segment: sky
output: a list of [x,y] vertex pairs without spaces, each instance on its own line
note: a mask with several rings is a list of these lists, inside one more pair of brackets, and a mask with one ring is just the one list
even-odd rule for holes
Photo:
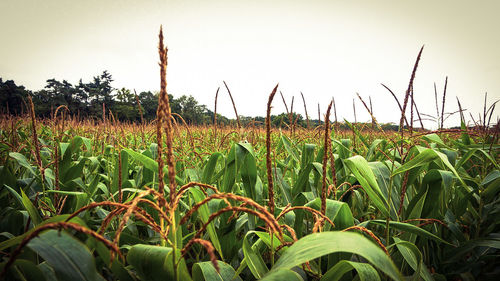
[[[77,83],[81,79],[86,82],[106,70],[112,74],[115,88],[158,91],[160,86],[157,46],[159,26],[163,26],[165,43],[168,47],[167,91],[177,97],[190,94],[213,111],[215,92],[220,87],[217,112],[232,118],[234,114],[223,80],[228,84],[240,115],[251,116],[265,116],[268,96],[277,83],[289,106],[294,95],[294,111],[305,115],[300,92],[304,94],[310,119],[318,119],[317,105],[323,115],[330,100],[335,97],[338,119],[354,120],[352,103],[355,98],[357,121],[369,121],[370,117],[358,99],[356,93],[367,100],[371,96],[375,118],[380,122],[399,122],[400,113],[397,104],[381,83],[390,87],[402,102],[419,49],[425,45],[414,82],[415,101],[421,113],[436,115],[434,83],[437,87],[440,111],[445,77],[448,81],[445,113],[458,110],[456,96],[466,111],[467,121],[471,121],[469,112],[477,119],[482,112],[486,91],[488,106],[500,98],[500,19],[500,0],[469,1],[465,0],[377,0],[241,1],[237,0],[191,1],[130,1],[1,0],[0,5],[0,76],[4,81],[10,79],[32,90],[42,89],[51,78]],[[273,105],[273,114],[284,112],[285,108],[280,97],[276,95]],[[460,125],[456,115],[445,121],[445,127]],[[436,128],[435,122],[427,121],[424,126]],[[492,119],[496,122],[500,111],[496,110]]]

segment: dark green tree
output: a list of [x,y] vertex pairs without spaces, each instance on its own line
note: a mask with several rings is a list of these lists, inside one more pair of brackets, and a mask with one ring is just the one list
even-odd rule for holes
[[52,112],[56,108],[61,105],[66,105],[72,114],[76,114],[80,110],[85,110],[86,106],[84,101],[81,100],[81,96],[77,88],[76,88],[70,83],[65,80],[61,82],[55,79],[49,79],[46,86],[45,86],[44,90],[38,91],[35,95],[36,99],[35,100],[36,109],[38,114],[45,117],[49,117]]
[[[207,110],[205,105],[199,105],[197,101],[191,96],[187,96],[183,95],[178,99],[173,102],[174,106],[178,105],[181,112],[176,112],[181,115],[188,124],[201,124],[203,120],[203,116]],[[172,110],[175,112],[177,108],[173,107]]]
[[0,77],[0,107],[2,112],[6,114],[8,113],[16,115],[21,114],[26,111],[25,99],[30,92],[24,88],[26,87],[16,85],[13,80],[8,80],[4,82]]
[[158,93],[153,93],[150,91],[144,91],[146,92],[141,92],[138,96],[140,101],[143,112],[144,119],[148,120],[152,120],[156,118],[156,112],[158,104]]
[[[144,120],[150,121],[156,118],[156,112],[158,104],[158,92],[143,91],[137,95],[129,89],[124,88],[116,89],[111,86],[113,79],[109,72],[105,71],[87,83],[83,83],[82,78],[76,86],[65,80],[48,79],[45,88],[32,94],[36,112],[38,116],[50,118],[58,106],[63,105],[67,106],[71,115],[77,115],[83,118],[101,119],[104,105],[108,116],[110,109],[116,118],[122,121],[140,121],[139,103],[142,110]],[[172,112],[180,115],[188,124],[199,125],[209,125],[213,124],[214,113],[201,104],[192,96],[183,95],[177,98],[169,94],[170,105]],[[22,86],[18,86],[11,80],[4,82],[0,79],[0,92],[1,110],[5,113],[9,112],[15,114],[22,113],[22,107],[26,108],[24,98],[31,93]],[[264,124],[264,117],[253,118],[249,117],[242,117],[243,124],[248,124],[255,121],[259,124]],[[219,125],[229,125],[233,120],[218,114],[217,120]]]
[[102,108],[104,104],[108,114],[110,112],[107,110],[112,108],[115,102],[112,93],[114,89],[111,85],[111,83],[113,80],[111,74],[105,70],[101,75],[94,77],[92,82],[84,83],[80,80],[78,88],[82,91],[82,96],[88,97],[89,103],[88,110],[88,114],[95,117],[102,116]]
[[112,110],[115,115],[115,117],[122,121],[126,120],[133,121],[140,119],[140,116],[138,108],[136,105],[136,101],[135,96],[130,90],[125,88],[122,88],[117,91],[116,96],[116,101],[113,106]]

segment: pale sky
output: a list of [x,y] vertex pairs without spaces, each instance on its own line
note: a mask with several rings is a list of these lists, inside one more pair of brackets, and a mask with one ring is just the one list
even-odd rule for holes
[[[299,1],[128,1],[1,0],[0,5],[0,78],[10,79],[33,90],[43,89],[48,78],[65,79],[74,84],[81,78],[86,82],[106,69],[113,75],[115,88],[158,91],[160,85],[157,48],[159,26],[163,25],[169,58],[167,72],[168,92],[177,97],[184,94],[190,95],[213,110],[216,89],[220,86],[218,112],[233,119],[234,113],[222,81],[227,82],[234,97],[239,115],[265,116],[267,97],[277,82],[288,103],[295,96],[294,110],[304,115],[300,92],[304,92],[310,117],[317,120],[317,103],[323,115],[332,96],[336,99],[338,117],[353,121],[352,99],[356,98],[357,121],[368,121],[369,117],[356,96],[356,91],[366,100],[371,96],[375,115],[380,122],[398,122],[400,113],[396,103],[380,83],[388,85],[402,101],[419,48],[425,46],[414,83],[415,99],[421,112],[435,115],[434,81],[441,97],[445,76],[449,77],[445,113],[458,110],[455,96],[460,99],[464,108],[473,113],[475,120],[483,108],[484,93],[488,91],[488,105],[500,98],[500,0],[461,0],[407,1],[403,0]],[[275,96],[273,115],[285,111],[280,97]],[[459,126],[458,116],[445,122],[445,126]],[[500,115],[496,109],[493,121]],[[430,122],[425,122],[428,127],[436,127]]]

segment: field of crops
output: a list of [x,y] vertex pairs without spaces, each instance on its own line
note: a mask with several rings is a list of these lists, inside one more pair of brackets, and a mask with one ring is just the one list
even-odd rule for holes
[[[335,124],[327,123],[314,129],[277,130],[269,125],[242,128],[185,126],[181,123],[172,123],[165,82],[163,78],[156,122],[139,124],[119,123],[108,117],[96,122],[65,118],[65,107],[58,108],[52,119],[36,120],[34,113],[24,117],[3,116],[0,122],[0,268],[3,280],[297,280],[497,280],[500,273],[500,181],[498,129],[470,130],[462,123],[462,130],[385,132],[375,127],[366,130],[351,124],[352,131],[339,131]],[[162,78],[166,67],[166,51],[160,47]],[[269,95],[268,117],[276,88]],[[329,109],[324,120],[329,120]]]

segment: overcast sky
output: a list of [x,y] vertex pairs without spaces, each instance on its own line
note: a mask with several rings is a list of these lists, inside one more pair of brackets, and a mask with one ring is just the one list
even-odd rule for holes
[[[402,101],[419,48],[425,44],[414,85],[415,99],[421,112],[435,115],[434,81],[441,98],[445,77],[449,76],[446,112],[457,111],[456,96],[475,119],[483,109],[484,92],[488,92],[488,105],[500,98],[500,0],[471,1],[461,0],[406,1],[402,0],[300,1],[127,1],[1,0],[0,5],[0,78],[10,79],[33,90],[44,88],[46,79],[54,78],[76,84],[81,77],[86,82],[106,69],[113,75],[115,88],[158,91],[160,85],[157,48],[159,26],[163,25],[169,58],[167,72],[168,92],[176,96],[191,95],[212,110],[216,89],[220,86],[218,112],[229,117],[235,117],[222,81],[227,82],[234,97],[239,114],[249,116],[265,116],[267,97],[277,82],[288,103],[295,96],[294,110],[304,113],[300,92],[304,93],[311,118],[317,119],[317,103],[324,114],[330,98],[335,96],[338,117],[353,121],[352,99],[356,98],[358,121],[369,121],[369,116],[355,96],[357,92],[366,99],[371,96],[375,115],[380,122],[399,122],[399,110],[396,103],[380,83],[388,85]],[[276,96],[272,113],[284,112],[281,98]],[[444,126],[460,125],[456,119],[450,118]],[[492,119],[498,119],[498,109]]]

